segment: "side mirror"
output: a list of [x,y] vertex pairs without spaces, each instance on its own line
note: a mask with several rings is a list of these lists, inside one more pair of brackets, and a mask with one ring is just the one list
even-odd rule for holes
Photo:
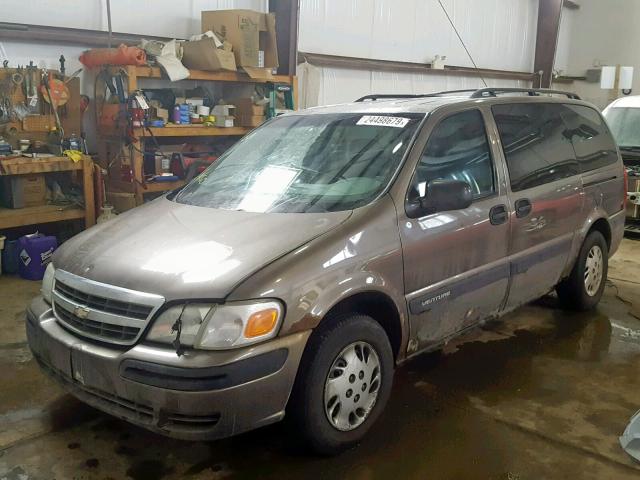
[[410,200],[407,206],[407,214],[410,218],[414,218],[438,212],[465,209],[471,205],[473,198],[471,187],[467,182],[458,180],[432,180],[427,184],[425,195],[421,196],[418,194],[414,200]]

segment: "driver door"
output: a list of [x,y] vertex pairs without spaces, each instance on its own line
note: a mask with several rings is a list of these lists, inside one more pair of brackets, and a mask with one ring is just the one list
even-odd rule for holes
[[495,136],[495,127],[490,117],[479,109],[474,108],[452,114],[435,116],[430,120],[434,126],[418,161],[407,197],[428,195],[428,181],[439,179],[462,180],[470,184],[473,194],[473,202],[469,207],[461,210],[435,212],[418,218],[410,218],[404,211],[399,213],[399,226],[403,248],[405,292],[410,318],[412,339],[418,341],[418,349],[427,348],[497,312],[503,304],[507,291],[509,272],[507,259],[510,215],[504,181],[504,169],[496,164],[484,118],[488,118]]

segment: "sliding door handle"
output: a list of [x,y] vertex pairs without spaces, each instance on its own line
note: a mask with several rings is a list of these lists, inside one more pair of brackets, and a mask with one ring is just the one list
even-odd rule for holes
[[521,218],[526,217],[532,211],[532,206],[531,202],[527,199],[523,199],[516,200],[515,205],[516,217]]

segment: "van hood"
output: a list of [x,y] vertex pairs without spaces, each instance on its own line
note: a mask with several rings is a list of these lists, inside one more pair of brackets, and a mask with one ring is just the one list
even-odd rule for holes
[[55,267],[92,280],[135,290],[162,295],[168,300],[185,299],[221,299],[227,296],[235,286],[252,273],[289,252],[334,228],[349,218],[351,211],[323,213],[256,213],[222,210],[176,203],[163,197],[143,206],[131,210],[114,219],[93,227],[65,242],[55,253],[53,259]]

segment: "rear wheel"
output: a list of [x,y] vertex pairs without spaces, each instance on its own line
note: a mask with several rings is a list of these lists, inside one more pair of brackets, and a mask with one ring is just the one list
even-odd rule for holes
[[339,453],[360,441],[381,413],[389,397],[393,375],[393,354],[388,338],[383,328],[373,319],[364,315],[347,314],[329,320],[328,326],[313,335],[305,352],[290,405],[293,422],[297,432],[311,449],[317,453],[328,455]]
[[608,268],[608,246],[604,237],[599,231],[592,231],[584,241],[570,276],[559,284],[556,289],[559,298],[563,306],[572,310],[585,311],[595,308],[603,295]]

